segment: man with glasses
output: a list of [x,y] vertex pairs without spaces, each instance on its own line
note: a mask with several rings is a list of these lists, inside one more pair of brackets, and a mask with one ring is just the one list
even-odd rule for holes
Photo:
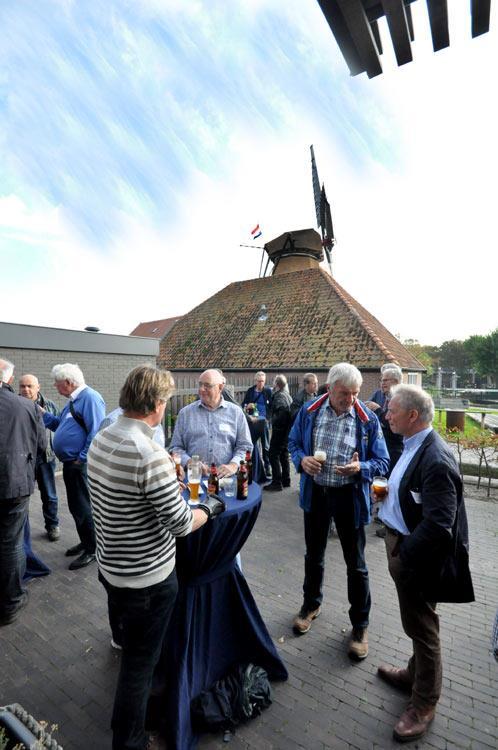
[[171,452],[179,454],[184,468],[188,465],[193,455],[198,455],[202,463],[203,473],[208,474],[211,463],[217,464],[219,478],[236,473],[240,461],[245,459],[246,450],[252,452],[252,443],[245,415],[240,407],[223,399],[224,378],[217,369],[208,369],[202,373],[199,379],[199,399],[181,409],[177,418],[170,448]]

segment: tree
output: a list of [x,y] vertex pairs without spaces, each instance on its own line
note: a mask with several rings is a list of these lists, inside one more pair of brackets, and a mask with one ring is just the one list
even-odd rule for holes
[[498,376],[498,328],[487,336],[479,337],[475,337],[481,339],[476,346],[476,360],[477,368],[480,374],[491,376],[496,383]]

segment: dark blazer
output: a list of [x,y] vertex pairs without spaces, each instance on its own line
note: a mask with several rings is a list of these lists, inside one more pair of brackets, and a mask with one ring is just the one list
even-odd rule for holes
[[[269,422],[271,419],[272,393],[271,388],[265,386],[263,389],[266,411],[266,418]],[[250,403],[254,403],[259,394],[260,393],[256,390],[256,386],[252,386],[247,390],[242,403],[242,407],[244,407]]]
[[[473,601],[474,597],[468,563],[468,527],[463,495],[463,487],[456,461],[449,447],[433,429],[427,436],[407,468],[399,486],[399,499],[401,511],[406,524],[411,533],[403,541],[399,549],[400,557],[412,580],[416,582],[430,601]],[[422,501],[418,504],[413,497],[412,492]]]
[[36,457],[46,450],[47,444],[45,430],[40,410],[33,401],[16,395],[9,386],[4,383],[0,388],[0,499],[12,499],[30,495],[34,489]]

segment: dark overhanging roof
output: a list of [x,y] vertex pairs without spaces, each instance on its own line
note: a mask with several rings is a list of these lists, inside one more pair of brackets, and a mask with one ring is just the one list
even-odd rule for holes
[[[371,78],[383,73],[380,58],[382,51],[382,45],[377,20],[385,15],[398,65],[402,65],[413,60],[411,44],[414,40],[414,33],[410,4],[416,0],[343,0],[317,0],[334,35],[352,76],[365,72]],[[450,46],[447,0],[426,0],[428,14],[434,52]],[[489,31],[491,0],[471,0],[471,31],[473,38]]]

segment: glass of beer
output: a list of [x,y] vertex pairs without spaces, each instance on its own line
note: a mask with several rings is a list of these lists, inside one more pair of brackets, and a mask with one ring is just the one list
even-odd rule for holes
[[372,488],[374,495],[376,501],[383,501],[387,495],[388,491],[388,478],[381,476],[374,476],[372,483]]
[[192,461],[188,469],[188,483],[190,494],[190,498],[191,502],[196,503],[199,501],[199,490],[202,470],[201,465],[199,461]]
[[318,449],[314,451],[314,458],[321,463],[325,463],[327,456],[326,451],[319,449]]

